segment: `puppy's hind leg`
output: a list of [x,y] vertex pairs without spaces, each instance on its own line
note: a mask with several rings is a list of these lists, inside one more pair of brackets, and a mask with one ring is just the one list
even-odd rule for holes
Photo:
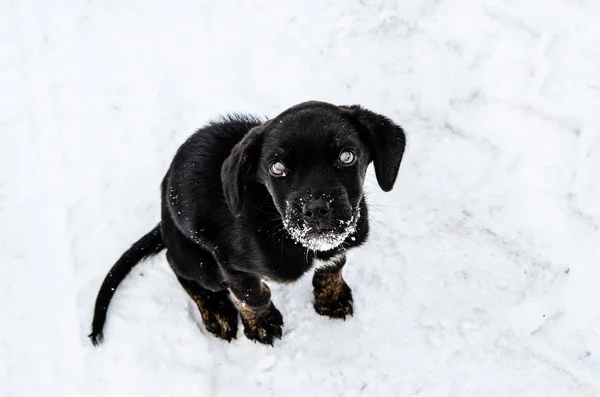
[[[215,276],[217,269],[212,257],[197,247],[190,244],[185,244],[185,240],[178,242],[176,251],[167,250],[166,257],[178,280],[184,289],[196,304],[200,312],[203,323],[208,331],[219,338],[229,341],[236,338],[238,323],[238,312],[229,297],[229,292],[224,290],[219,291],[219,277]],[[203,285],[194,280],[202,280]]]
[[234,305],[229,298],[229,292],[226,290],[214,292],[202,288],[199,284],[194,281],[178,277],[179,282],[196,304],[200,312],[202,320],[205,326],[206,330],[216,336],[229,342],[237,337],[238,317],[238,312]]

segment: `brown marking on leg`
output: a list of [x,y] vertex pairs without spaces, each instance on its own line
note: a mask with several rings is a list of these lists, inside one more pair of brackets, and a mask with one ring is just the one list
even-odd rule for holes
[[261,282],[260,293],[265,301],[267,302],[261,305],[253,306],[237,298],[234,300],[240,314],[244,328],[244,333],[249,339],[263,343],[273,345],[274,338],[280,339],[282,335],[283,320],[280,312],[275,307],[270,299],[270,288],[265,284]]
[[225,290],[216,292],[209,291],[201,287],[192,281],[179,278],[180,283],[198,307],[203,322],[207,330],[216,336],[229,342],[237,336],[238,317],[236,308],[229,298],[229,292]]
[[351,290],[342,278],[341,268],[328,268],[318,269],[315,273],[313,279],[313,292],[315,300],[314,307],[317,313],[334,318],[340,318],[345,319],[347,315],[353,315],[352,296]]

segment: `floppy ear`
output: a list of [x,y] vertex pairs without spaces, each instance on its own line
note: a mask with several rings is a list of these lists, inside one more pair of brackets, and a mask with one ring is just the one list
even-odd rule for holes
[[370,149],[374,164],[375,171],[378,182],[382,190],[386,192],[390,191],[393,187],[396,180],[402,158],[404,153],[406,142],[406,138],[403,129],[388,118],[382,115],[373,112],[358,105],[351,106],[339,106],[348,113],[356,126],[358,128],[362,138],[366,141]]
[[262,141],[262,125],[252,129],[245,135],[241,141],[234,146],[230,154],[223,164],[221,170],[221,178],[225,199],[231,212],[237,217],[241,214],[243,206],[244,192],[248,178],[255,173],[257,160],[260,155],[260,149]]

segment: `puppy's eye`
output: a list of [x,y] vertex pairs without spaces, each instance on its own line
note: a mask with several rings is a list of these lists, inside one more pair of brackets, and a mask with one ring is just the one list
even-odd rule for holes
[[347,150],[343,150],[340,154],[338,159],[340,163],[341,164],[346,166],[351,165],[355,162],[356,158],[356,156],[354,152]]
[[287,171],[287,169],[285,165],[280,161],[276,161],[270,164],[269,170],[271,175],[277,177],[281,177],[286,175]]

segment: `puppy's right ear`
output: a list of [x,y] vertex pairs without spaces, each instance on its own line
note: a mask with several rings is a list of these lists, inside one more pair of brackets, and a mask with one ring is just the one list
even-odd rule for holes
[[229,156],[224,162],[221,169],[221,178],[225,199],[230,210],[235,216],[239,216],[242,212],[244,196],[244,192],[248,178],[253,176],[256,172],[256,167],[260,153],[262,138],[263,126],[257,126],[250,130],[239,143],[234,146]]

